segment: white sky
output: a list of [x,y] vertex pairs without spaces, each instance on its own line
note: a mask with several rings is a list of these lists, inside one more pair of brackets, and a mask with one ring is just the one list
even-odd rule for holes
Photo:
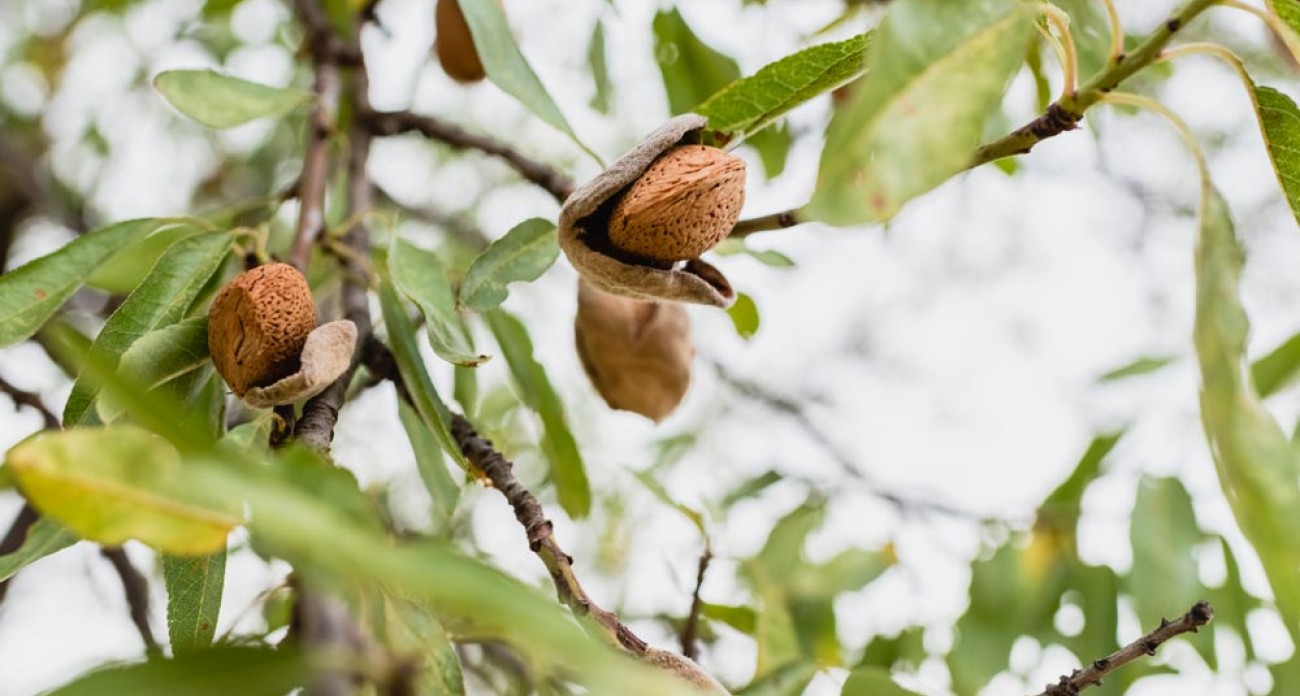
[[[1013,179],[990,167],[964,175],[910,205],[889,228],[831,229],[811,224],[754,238],[753,247],[778,249],[799,263],[793,270],[773,270],[741,256],[718,260],[736,287],[756,298],[764,326],[749,343],[736,337],[725,314],[704,307],[691,310],[699,353],[777,392],[809,400],[809,416],[874,479],[975,512],[1027,521],[1039,499],[1063,479],[1094,433],[1129,424],[1107,475],[1085,498],[1084,559],[1128,568],[1127,520],[1140,474],[1179,475],[1195,496],[1199,521],[1245,549],[1220,492],[1200,430],[1191,345],[1193,219],[1170,208],[1192,206],[1197,186],[1191,160],[1166,125],[1152,117],[1122,117],[1098,108],[1083,129],[1040,145]],[[553,508],[558,534],[598,602],[625,605],[625,617],[685,612],[700,546],[690,527],[643,492],[627,473],[653,462],[652,440],[699,427],[701,443],[663,482],[683,503],[704,500],[769,467],[806,477],[839,492],[808,553],[822,559],[849,545],[873,549],[892,539],[902,561],[880,581],[840,602],[839,631],[847,647],[918,622],[929,627],[928,644],[944,648],[965,605],[970,561],[981,541],[971,525],[941,518],[905,519],[847,479],[804,432],[730,392],[703,362],[681,412],[656,428],[635,416],[609,412],[586,384],[573,351],[574,272],[562,262],[539,283],[514,289],[507,307],[528,319],[539,357],[560,387],[597,488],[623,491],[634,528],[628,568],[609,578],[593,569],[599,521],[574,525]],[[129,87],[162,69],[211,65],[248,78],[281,85],[291,78],[291,55],[268,42],[286,10],[275,0],[245,0],[235,14],[236,31],[249,43],[219,67],[195,40],[173,38],[197,0],[147,0],[117,23],[104,19],[78,30],[66,84],[45,103],[56,171],[77,181],[96,182],[92,201],[108,220],[185,211],[194,186],[218,160],[203,130],[180,122],[153,94]],[[610,159],[668,116],[647,27],[661,3],[622,0],[612,14],[601,0],[506,1],[521,47],[585,140]],[[1300,329],[1293,307],[1300,288],[1300,234],[1278,191],[1243,92],[1226,69],[1190,58],[1160,92],[1166,102],[1219,145],[1210,153],[1217,181],[1232,205],[1250,254],[1243,285],[1257,356]],[[90,546],[80,545],[21,573],[0,613],[0,696],[32,695],[104,660],[140,654],[115,577]],[[385,0],[380,11],[390,34],[365,36],[376,108],[425,110],[509,140],[585,179],[597,171],[572,145],[491,86],[458,87],[427,62],[432,0]],[[457,210],[483,200],[476,221],[493,237],[530,215],[555,216],[556,204],[527,185],[494,186],[504,170],[477,157],[446,163],[419,141],[402,138],[376,144],[371,170],[377,182],[403,203]],[[777,0],[742,11],[734,0],[695,0],[678,5],[705,40],[737,56],[747,73],[799,47],[840,5],[828,0]],[[335,455],[368,485],[398,484],[408,514],[419,520],[424,499],[395,414],[392,391],[384,386],[351,404],[342,416]],[[738,508],[716,528],[717,569],[705,584],[705,599],[728,604],[744,600],[727,569],[760,546],[772,521],[802,501],[806,489],[789,482]],[[1164,652],[1192,675],[1146,679],[1132,695],[1240,696],[1269,682],[1227,645],[1215,677],[1185,645]],[[498,495],[483,490],[467,496],[479,544],[503,567],[539,584],[546,577]],[[760,215],[803,203],[815,179],[820,143],[804,136],[781,179],[766,183],[752,157],[746,215]],[[257,627],[260,618],[243,610],[284,574],[243,552],[231,559],[220,629]],[[984,696],[1034,691],[1074,665],[1069,655],[1028,642],[1016,649],[1017,673],[1000,676]],[[617,103],[609,118],[587,109],[586,46],[593,17],[604,13]],[[68,386],[31,345],[0,350],[0,374],[61,406]],[[16,27],[53,26],[75,0],[29,0],[0,7],[0,49],[12,42]],[[754,649],[744,637],[727,633],[702,663],[729,684],[743,684],[752,670]],[[1129,383],[1098,386],[1096,376],[1142,355],[1176,355],[1173,367]],[[41,82],[21,69],[5,73],[0,98],[42,106]],[[1127,27],[1144,32],[1175,4],[1119,2]],[[2,412],[0,444],[6,447],[40,426],[33,414]],[[1290,651],[1273,618],[1261,616],[1261,652],[1280,660]],[[93,121],[113,146],[105,159],[76,145],[77,133]],[[795,132],[817,132],[829,107],[822,99],[791,116]],[[256,147],[268,124],[250,124],[218,138],[229,149]],[[58,235],[28,234],[15,247],[16,263],[59,244]],[[1017,120],[1032,116],[1032,87],[1022,75],[1007,98]],[[1261,28],[1217,10],[1229,38],[1262,42]],[[910,685],[928,694],[946,694],[946,673],[932,663]],[[1297,419],[1296,394],[1292,389],[1271,402],[1286,429]],[[830,669],[808,694],[836,694],[845,672]],[[672,639],[657,622],[637,621],[640,634],[670,648]],[[1244,570],[1251,591],[1267,592],[1258,563],[1247,554]],[[156,633],[166,633],[160,581],[154,603]],[[431,230],[402,222],[401,233],[428,243]],[[0,495],[0,520],[18,509],[14,495]],[[1130,189],[1139,184],[1156,201],[1149,211]],[[153,567],[148,549],[130,547],[140,566]],[[500,359],[483,370],[500,376]],[[1130,613],[1124,634],[1138,632]]]

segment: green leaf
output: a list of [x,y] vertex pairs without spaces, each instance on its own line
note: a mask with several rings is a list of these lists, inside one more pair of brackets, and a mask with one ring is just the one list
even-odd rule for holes
[[1265,398],[1279,391],[1292,382],[1300,371],[1300,334],[1297,334],[1251,365],[1251,377],[1260,397]]
[[259,118],[274,118],[281,117],[312,99],[311,93],[291,88],[277,88],[244,80],[210,70],[173,70],[160,73],[154,79],[154,86],[171,105],[183,114],[203,125],[217,129],[231,128]]
[[[197,372],[208,364],[207,318],[202,316],[185,320],[150,332],[137,339],[121,356],[118,371],[124,378],[146,390],[156,389],[184,378],[197,376]],[[98,417],[105,422],[114,420],[122,409],[109,398],[101,396],[98,400]],[[180,401],[188,394],[178,394]]]
[[[1266,0],[1267,7],[1283,22],[1284,29],[1281,33],[1281,37],[1293,56],[1300,60],[1300,5],[1294,0]],[[1297,658],[1296,662],[1300,665],[1300,658]],[[1300,676],[1300,670],[1296,670],[1296,674]]]
[[559,252],[554,223],[534,217],[523,222],[513,228],[503,237],[495,241],[474,260],[467,272],[460,291],[460,304],[471,311],[482,312],[498,307],[508,296],[507,285],[512,282],[533,282],[552,266],[558,257]]
[[610,109],[613,89],[613,85],[609,75],[605,43],[604,21],[597,21],[594,28],[589,44],[587,57],[594,84],[594,93],[589,103],[592,108],[603,114],[608,114]]
[[783,121],[780,125],[766,128],[753,134],[744,142],[758,153],[763,168],[765,177],[770,180],[780,175],[784,170],[794,138],[787,124]]
[[740,78],[740,70],[735,60],[715,50],[696,36],[677,9],[659,10],[653,21],[656,57],[667,93],[670,109],[673,114],[687,113],[707,100],[716,90]]
[[805,661],[796,661],[784,665],[755,680],[736,694],[740,696],[799,696],[803,694],[819,670],[815,664]]
[[1007,83],[1022,63],[1038,9],[1031,4],[1009,0],[954,4],[946,0],[897,0],[868,48],[868,73],[845,107],[836,112],[828,128],[816,190],[803,215],[837,226],[890,220],[908,200],[932,189],[967,167],[983,133],[986,116],[999,104]]
[[383,282],[380,287],[380,300],[384,323],[387,328],[389,345],[392,351],[404,384],[426,426],[430,428],[441,446],[458,466],[465,470],[468,465],[450,430],[451,414],[434,386],[421,357],[415,337],[416,329],[391,282]]
[[[150,331],[179,322],[230,251],[230,237],[223,233],[209,233],[186,238],[174,244],[159,260],[146,279],[109,318],[91,346],[90,355],[108,367],[116,367],[122,355],[138,339]],[[76,381],[64,409],[63,418],[65,425],[94,424],[98,419],[92,406],[99,392],[99,386],[83,376]]]
[[412,696],[463,696],[465,692],[464,679],[456,647],[452,644],[443,625],[430,613],[411,603],[385,599],[386,626],[389,640],[384,643],[403,653],[416,655],[421,657],[419,675],[415,680],[415,690]]
[[117,546],[130,539],[139,540],[159,550],[181,555],[208,554],[224,548],[229,531],[242,523],[237,505],[217,500],[203,491],[185,487],[178,471],[183,467],[178,451],[164,439],[137,426],[125,425],[39,433],[11,449],[5,459],[25,497],[35,508],[63,524],[83,538]]
[[441,358],[456,365],[473,366],[483,363],[489,357],[475,352],[469,333],[456,310],[453,290],[445,268],[434,253],[417,247],[401,239],[396,239],[389,252],[389,267],[393,282],[398,289],[418,306],[426,319],[428,340],[434,352]]
[[1171,364],[1176,359],[1168,356],[1151,357],[1143,356],[1127,364],[1109,371],[1099,377],[1098,381],[1104,383],[1118,381],[1132,377],[1146,375],[1157,371]]
[[107,696],[121,694],[136,696],[228,696],[235,693],[244,696],[281,696],[305,684],[313,672],[310,662],[301,658],[295,651],[286,648],[246,647],[222,647],[193,653],[168,660],[156,659],[147,662],[99,669],[53,691],[45,696]]
[[1286,435],[1264,407],[1245,375],[1245,346],[1250,324],[1238,295],[1244,253],[1237,238],[1227,206],[1204,173],[1202,219],[1196,259],[1197,281],[1197,303],[1194,337],[1202,375],[1201,403],[1202,419],[1222,486],[1242,531],[1257,551],[1272,588],[1279,611],[1293,640],[1300,641],[1300,584],[1295,582],[1295,570],[1300,567],[1300,547],[1293,542],[1300,537],[1300,462]]
[[437,441],[433,434],[420,417],[418,412],[403,400],[399,399],[398,404],[400,419],[413,449],[419,474],[432,500],[432,515],[445,529],[449,522],[459,500],[460,488],[452,478],[447,468]]
[[861,667],[851,672],[841,691],[841,696],[919,696],[917,693],[899,686],[892,680],[888,671],[874,667]]
[[761,321],[756,304],[750,296],[744,293],[737,293],[736,301],[727,311],[737,333],[742,338],[748,340],[756,334],[760,326]]
[[151,218],[128,221],[97,229],[79,237],[51,254],[38,258],[0,276],[0,348],[29,338],[68,300],[93,272],[127,244],[175,221]]
[[733,606],[701,602],[701,615],[712,620],[722,622],[743,633],[750,635],[754,633],[757,621],[757,613],[752,609],[745,606]]
[[182,238],[198,233],[199,229],[191,224],[167,224],[125,245],[94,271],[86,281],[86,285],[115,294],[127,294],[139,285],[156,263],[159,257],[171,246]]
[[209,649],[215,635],[223,591],[226,563],[226,552],[224,548],[214,554],[187,557],[168,554],[162,556],[163,573],[168,595],[167,618],[169,636],[174,656],[179,656]]
[[[1205,591],[1198,579],[1199,567],[1194,553],[1207,537],[1197,526],[1190,496],[1176,479],[1164,478],[1153,481],[1147,479],[1139,488],[1138,497],[1132,516],[1130,537],[1133,551],[1133,566],[1127,578],[1127,587],[1132,597],[1140,624],[1147,629],[1159,625],[1164,617],[1177,615],[1205,597]],[[1212,669],[1216,668],[1213,644],[1206,641],[1193,641]]]
[[1068,478],[1057,487],[1041,504],[1037,513],[1040,524],[1050,524],[1058,528],[1067,530],[1072,534],[1081,513],[1081,502],[1086,489],[1102,472],[1102,463],[1123,436],[1123,430],[1098,436],[1092,440]]
[[727,510],[739,502],[756,496],[774,484],[780,482],[785,479],[781,474],[775,471],[769,470],[738,485],[726,494],[720,503],[722,509]]
[[502,6],[494,0],[457,0],[471,32],[475,47],[489,79],[505,92],[513,97],[544,121],[567,135],[582,149],[599,161],[598,157],[581,141],[531,67],[517,45]]
[[1102,4],[1093,0],[1051,0],[1052,4],[1056,5],[1067,13],[1070,19],[1070,29],[1077,51],[1079,77],[1084,80],[1106,68],[1109,57],[1111,40],[1109,22]]
[[1252,90],[1252,94],[1266,147],[1279,182],[1296,219],[1300,222],[1300,110],[1289,96],[1269,87],[1254,85],[1242,72]]
[[891,637],[878,636],[872,639],[864,651],[859,667],[877,667],[887,671],[892,670],[895,666],[908,671],[915,671],[928,655],[924,647],[924,630],[919,627],[911,627],[900,632],[897,636]]
[[743,138],[768,126],[781,116],[803,103],[852,80],[864,72],[869,35],[859,35],[843,41],[823,44],[805,49],[766,66],[753,75],[734,81],[699,105],[695,111],[709,119],[709,128]]
[[801,565],[792,570],[791,590],[794,595],[805,598],[830,599],[841,593],[859,590],[874,580],[895,563],[892,551],[870,551],[850,547],[824,563],[817,565]]
[[543,368],[534,358],[533,345],[525,327],[518,319],[500,310],[494,310],[484,315],[501,348],[523,402],[536,412],[542,421],[544,430],[541,445],[549,464],[559,503],[570,517],[576,519],[584,517],[590,512],[591,494],[583,460],[568,425],[562,404]]
[[0,556],[0,582],[4,582],[29,565],[72,545],[78,541],[78,537],[52,519],[42,516],[29,528],[21,545],[11,553]]
[[703,537],[707,538],[708,535],[704,517],[702,513],[688,506],[676,501],[649,471],[634,471],[633,476],[662,503],[677,510],[693,524]]

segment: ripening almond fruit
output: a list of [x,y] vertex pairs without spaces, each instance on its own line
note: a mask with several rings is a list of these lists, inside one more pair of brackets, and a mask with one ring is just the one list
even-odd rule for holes
[[581,363],[597,391],[611,408],[632,411],[658,422],[670,415],[681,401],[690,385],[691,365],[695,352],[690,340],[690,327],[686,309],[679,303],[637,300],[606,293],[580,280],[575,328],[576,345]]
[[471,83],[481,81],[486,75],[467,22],[457,0],[438,0],[435,12],[435,51],[439,61],[448,76],[462,83]]

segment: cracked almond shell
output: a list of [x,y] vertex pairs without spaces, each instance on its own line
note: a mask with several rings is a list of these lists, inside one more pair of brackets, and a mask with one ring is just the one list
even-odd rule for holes
[[720,271],[698,258],[692,258],[682,266],[646,259],[619,249],[611,240],[609,226],[615,210],[621,200],[663,154],[679,146],[696,144],[707,121],[700,115],[686,114],[671,119],[596,177],[578,189],[566,200],[559,218],[558,242],[569,261],[584,279],[595,287],[613,294],[645,300],[666,300],[727,307],[734,303],[735,293]]
[[236,395],[242,398],[250,388],[269,385],[299,371],[301,353],[309,335],[316,327],[316,310],[307,281],[299,271],[289,264],[275,263],[257,267],[235,277],[218,292],[209,309],[208,341],[210,354],[217,371]]
[[695,351],[690,341],[690,324],[685,307],[678,303],[639,300],[608,294],[580,280],[575,328],[576,347],[581,362],[595,389],[612,409],[635,412],[657,422],[663,420],[676,409],[690,386],[691,366]]

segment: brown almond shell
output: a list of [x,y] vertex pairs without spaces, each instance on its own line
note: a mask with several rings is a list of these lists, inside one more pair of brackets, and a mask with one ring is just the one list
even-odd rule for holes
[[287,264],[275,263],[256,267],[237,276],[218,292],[209,309],[208,341],[210,354],[217,371],[236,395],[242,397],[250,388],[273,383],[298,371],[301,353],[308,336],[316,326],[316,310],[307,281],[297,269]]
[[660,156],[676,146],[691,143],[708,122],[703,116],[686,114],[672,119],[651,134],[640,144],[611,164],[605,171],[578,189],[567,199],[560,213],[558,235],[559,246],[580,275],[594,287],[613,294],[645,300],[665,300],[726,307],[733,303],[736,295],[730,285],[718,270],[702,260],[694,259],[681,268],[640,260],[617,249],[610,241],[608,229],[612,213],[619,200]]

